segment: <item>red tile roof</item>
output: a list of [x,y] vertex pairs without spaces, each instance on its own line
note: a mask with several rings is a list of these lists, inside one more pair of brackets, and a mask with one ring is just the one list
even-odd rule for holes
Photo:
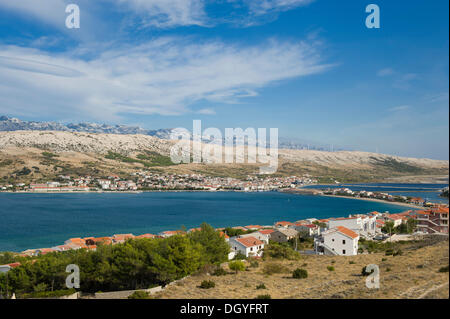
[[272,229],[261,229],[263,230],[259,230],[258,232],[265,235],[268,235],[274,232],[276,230]]
[[360,236],[355,232],[347,228],[342,226],[338,226],[337,229],[339,232],[353,239],[354,239]]
[[249,237],[242,238],[238,238],[235,240],[239,242],[242,244],[246,247],[250,247],[257,246],[264,244],[265,243],[255,237],[251,237],[251,236]]

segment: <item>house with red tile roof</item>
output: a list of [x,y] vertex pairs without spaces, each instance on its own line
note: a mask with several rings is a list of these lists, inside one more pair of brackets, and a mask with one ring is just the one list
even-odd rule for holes
[[184,232],[179,230],[175,231],[164,231],[158,234],[162,237],[165,238],[170,237],[176,235],[180,235],[184,234]]
[[17,263],[13,263],[2,265],[0,265],[0,274],[3,273],[5,273],[12,269],[20,266],[22,264],[19,262],[15,262]]
[[333,255],[337,255],[348,256],[357,255],[358,251],[358,242],[360,237],[359,234],[348,228],[342,226],[338,226],[323,232],[321,236],[315,239],[314,244],[315,250],[317,254]]
[[248,257],[261,257],[263,253],[264,246],[264,242],[252,236],[242,238],[238,237],[234,237],[230,238],[229,243],[231,249],[232,255],[229,257],[233,256],[239,252]]
[[280,228],[280,227],[285,228],[289,228],[287,227],[295,225],[291,222],[285,221],[279,221],[275,223],[275,227]]
[[117,244],[118,243],[124,243],[126,240],[135,238],[136,237],[132,234],[114,234],[112,237],[113,243]]

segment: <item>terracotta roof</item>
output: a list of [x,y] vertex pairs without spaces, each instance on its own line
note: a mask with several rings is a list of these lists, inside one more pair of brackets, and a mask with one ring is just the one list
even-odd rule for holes
[[251,247],[260,245],[264,244],[262,241],[254,237],[246,237],[244,238],[236,238],[236,241],[240,242],[242,244],[246,247]]
[[226,238],[226,239],[230,238],[227,234],[221,231],[220,232],[220,236]]
[[347,228],[342,226],[337,226],[339,227],[336,227],[338,232],[342,233],[342,234],[347,236],[353,239],[354,239],[360,236],[355,232]]
[[143,234],[135,237],[138,238],[155,238],[156,236],[157,235],[149,234]]
[[267,235],[272,233],[276,230],[272,229],[264,229],[257,231],[262,234]]
[[275,223],[277,224],[275,225],[289,226],[293,225],[293,223],[286,221],[280,221]]

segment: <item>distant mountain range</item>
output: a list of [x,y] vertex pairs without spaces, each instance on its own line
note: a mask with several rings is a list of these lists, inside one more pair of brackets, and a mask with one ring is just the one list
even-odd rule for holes
[[[19,119],[5,116],[0,116],[0,131],[55,131],[78,132],[130,135],[139,134],[153,136],[162,139],[169,140],[172,132],[176,131],[173,129],[164,129],[148,130],[137,126],[117,125],[112,125],[93,123],[81,123],[75,124],[73,123],[65,124],[54,122],[23,121]],[[279,137],[279,148],[288,149],[297,149],[322,150],[331,151],[329,150],[340,151],[345,149],[333,148],[329,146],[318,145],[317,143],[311,143],[304,141]],[[211,142],[207,139],[203,139],[203,142],[207,143]]]

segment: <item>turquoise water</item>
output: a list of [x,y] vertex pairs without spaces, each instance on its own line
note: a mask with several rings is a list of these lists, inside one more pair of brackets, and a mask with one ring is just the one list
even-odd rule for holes
[[120,193],[50,194],[28,194],[0,193],[0,251],[22,251],[26,249],[50,247],[61,244],[70,237],[107,236],[117,233],[132,233],[136,235],[144,233],[156,233],[166,230],[177,230],[183,225],[188,228],[197,227],[204,221],[216,227],[222,227],[254,224],[270,225],[279,220],[294,221],[311,217],[321,218],[345,216],[351,213],[367,213],[374,210],[394,213],[403,211],[408,208],[390,204],[349,199],[304,195],[287,194],[275,192],[263,193],[217,192],[149,192],[140,194]]

